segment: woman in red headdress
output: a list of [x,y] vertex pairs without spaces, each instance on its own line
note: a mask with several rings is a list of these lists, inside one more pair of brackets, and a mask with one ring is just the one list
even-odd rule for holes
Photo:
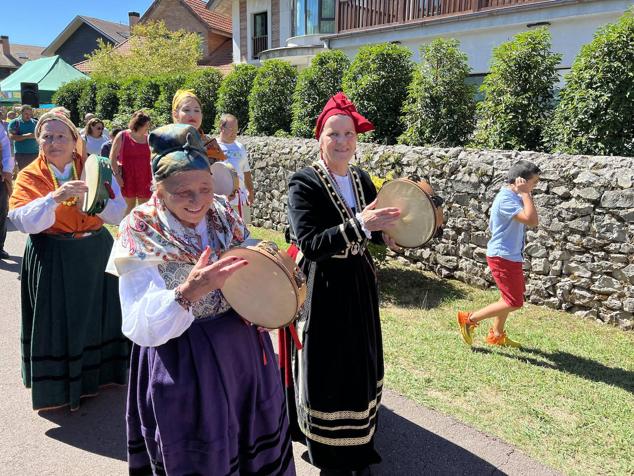
[[298,349],[290,339],[282,339],[281,356],[293,361],[292,379],[287,365],[286,372],[288,403],[291,421],[296,420],[294,436],[305,438],[311,463],[325,470],[334,470],[341,474],[369,474],[369,466],[380,462],[380,457],[373,447],[383,384],[383,355],[375,268],[367,246],[369,241],[396,246],[382,231],[398,218],[399,210],[395,208],[375,209],[376,190],[368,174],[357,166],[350,164],[356,152],[357,134],[373,130],[374,126],[360,114],[343,93],[338,93],[329,100],[317,121],[316,134],[320,147],[320,157],[315,163],[295,173],[289,182],[288,205],[290,240],[299,249],[298,260],[308,278],[308,297],[297,325],[302,348]]

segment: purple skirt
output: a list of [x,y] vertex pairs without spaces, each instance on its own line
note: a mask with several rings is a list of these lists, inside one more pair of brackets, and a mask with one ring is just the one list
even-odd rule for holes
[[128,457],[130,474],[205,475],[263,474],[294,475],[295,471],[282,386],[270,338],[267,333],[259,333],[255,326],[247,325],[233,310],[222,315],[196,320],[184,334],[158,347],[142,347],[135,344],[132,349],[127,413]]

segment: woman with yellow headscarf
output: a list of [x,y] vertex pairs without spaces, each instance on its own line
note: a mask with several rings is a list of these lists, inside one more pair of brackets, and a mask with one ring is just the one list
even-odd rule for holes
[[226,158],[215,138],[205,134],[202,128],[203,114],[202,103],[193,90],[185,89],[180,89],[175,94],[172,103],[172,116],[174,124],[184,124],[193,126],[200,134],[203,140],[209,161],[211,163],[225,160]]

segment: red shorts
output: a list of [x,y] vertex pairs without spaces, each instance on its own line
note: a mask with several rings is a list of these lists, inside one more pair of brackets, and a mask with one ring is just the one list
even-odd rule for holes
[[512,261],[499,257],[487,257],[487,262],[497,286],[501,293],[503,299],[509,306],[516,307],[522,307],[524,302],[525,282],[523,271],[523,263]]

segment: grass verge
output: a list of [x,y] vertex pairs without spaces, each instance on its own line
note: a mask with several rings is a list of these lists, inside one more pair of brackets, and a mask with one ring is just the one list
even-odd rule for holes
[[[512,315],[507,325],[509,335],[526,346],[523,350],[495,349],[482,344],[488,327],[485,321],[477,331],[476,343],[472,349],[461,342],[454,317],[459,309],[471,310],[484,306],[499,298],[496,291],[476,289],[457,281],[440,279],[412,268],[390,263],[379,270],[381,305],[387,387],[421,404],[438,410],[516,446],[540,461],[569,475],[605,474],[634,475],[634,453],[631,449],[634,438],[634,335],[543,307],[529,305]],[[272,240],[285,247],[282,233],[251,227],[252,237]]]

